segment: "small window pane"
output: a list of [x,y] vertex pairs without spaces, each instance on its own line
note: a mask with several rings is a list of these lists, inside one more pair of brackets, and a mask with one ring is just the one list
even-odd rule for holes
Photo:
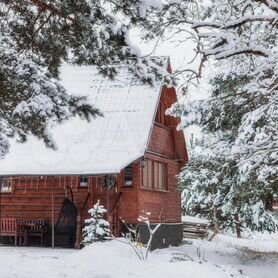
[[153,164],[151,160],[147,160],[148,174],[147,186],[148,188],[152,188],[153,182]]
[[165,189],[165,165],[161,163],[159,163],[158,172],[158,188],[161,189]]
[[12,180],[8,178],[2,178],[1,181],[1,192],[5,193],[12,192]]
[[128,186],[132,186],[133,182],[133,165],[131,164],[127,166],[124,170],[124,185],[128,187]]
[[147,180],[148,182],[148,173],[147,162],[146,165],[143,169],[143,186],[146,187],[147,187],[147,182],[148,184]]
[[88,176],[80,176],[80,187],[88,187]]
[[154,188],[157,188],[155,189],[159,188],[159,183],[158,174],[159,168],[159,164],[158,162],[154,162]]
[[148,188],[152,188],[153,186],[153,162],[150,160],[146,160],[146,164],[144,168],[143,169],[143,186]]
[[154,188],[156,189],[165,190],[166,188],[166,165],[163,163],[155,161],[154,164]]

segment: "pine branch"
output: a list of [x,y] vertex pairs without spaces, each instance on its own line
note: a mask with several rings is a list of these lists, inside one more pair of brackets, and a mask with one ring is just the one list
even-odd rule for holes
[[276,21],[277,20],[277,16],[258,15],[254,15],[252,16],[244,16],[237,20],[227,21],[229,22],[224,24],[220,24],[213,22],[199,22],[193,23],[192,21],[188,21],[188,23],[191,23],[193,29],[200,28],[205,28],[209,27],[218,29],[222,30],[229,29],[234,29],[242,26],[248,23],[255,22],[267,22],[272,23]]
[[58,9],[54,6],[50,4],[48,4],[41,0],[28,0],[38,7],[41,11],[45,12],[47,11],[54,15],[64,18],[71,21],[74,21],[74,18],[70,17],[71,16],[66,15],[63,13]]

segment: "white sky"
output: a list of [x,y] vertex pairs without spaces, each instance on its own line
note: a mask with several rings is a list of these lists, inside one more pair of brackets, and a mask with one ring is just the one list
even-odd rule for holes
[[[185,68],[198,68],[198,61],[193,62],[195,63],[190,63],[194,57],[195,53],[194,49],[195,45],[193,42],[189,41],[184,42],[179,45],[177,41],[180,39],[184,39],[180,36],[177,36],[167,41],[161,42],[155,47],[155,42],[143,43],[139,37],[138,32],[134,31],[130,36],[131,39],[134,44],[139,47],[143,54],[147,55],[150,54],[155,55],[170,56],[170,60],[173,71]],[[197,99],[204,98],[207,87],[207,81],[204,77],[204,79],[197,90],[190,92],[189,99]],[[206,67],[209,68],[209,66],[207,63]]]

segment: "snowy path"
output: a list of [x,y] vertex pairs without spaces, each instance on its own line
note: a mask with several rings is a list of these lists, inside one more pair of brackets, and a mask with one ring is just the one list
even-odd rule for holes
[[[270,240],[240,240],[225,236],[218,236],[215,241],[211,242],[196,240],[192,241],[192,245],[186,244],[176,248],[171,248],[154,251],[146,262],[139,261],[131,248],[127,245],[116,240],[103,243],[96,243],[82,250],[57,249],[53,250],[49,248],[26,248],[0,247],[0,278],[56,278],[60,277],[71,278],[158,278],[192,278],[196,277],[201,278],[222,278],[233,277],[237,278],[241,277],[262,278],[274,278],[278,277],[278,253],[274,253],[277,248],[276,239]],[[194,260],[185,260],[187,255]],[[263,253],[257,251],[270,251],[270,253]],[[246,251],[246,247],[250,249]]]

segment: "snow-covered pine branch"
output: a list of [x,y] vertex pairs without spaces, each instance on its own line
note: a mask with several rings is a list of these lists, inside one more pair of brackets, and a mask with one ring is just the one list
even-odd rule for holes
[[88,120],[100,115],[100,111],[86,103],[86,98],[71,97],[59,83],[59,67],[64,62],[76,64],[94,65],[99,69],[99,73],[112,79],[117,73],[115,64],[123,62],[130,65],[130,70],[140,79],[151,84],[158,78],[162,78],[165,74],[165,69],[161,69],[162,63],[148,58],[140,58],[141,54],[137,47],[130,43],[129,30],[135,23],[133,13],[143,18],[148,9],[160,8],[159,1],[124,0],[118,1],[104,1],[100,0],[94,1],[80,0],[74,1],[52,0],[32,0],[28,1],[14,0],[12,1],[1,1],[0,6],[0,136],[0,158],[4,157],[9,147],[9,137],[15,137],[21,141],[26,141],[31,134],[43,139],[47,146],[55,148],[55,144],[49,132],[49,127],[53,122],[59,123],[77,115]]
[[[205,138],[196,144],[191,153],[191,157],[189,165],[185,167],[179,176],[180,189],[182,190],[183,207],[185,214],[201,215],[209,219],[221,229],[232,228],[240,234],[240,227],[248,228],[252,230],[263,231],[263,230],[276,231],[278,226],[278,222],[269,210],[268,203],[271,199],[273,194],[277,192],[277,150],[275,146],[277,141],[277,114],[271,109],[271,105],[265,101],[261,91],[251,92],[245,90],[249,85],[251,76],[247,76],[235,78],[231,75],[227,76],[220,75],[212,80],[212,94],[207,100],[197,101],[186,107],[174,106],[171,112],[180,114],[187,118],[187,124],[197,124],[202,127]],[[253,110],[256,105],[265,112]],[[255,127],[260,124],[264,124],[260,127]]]

